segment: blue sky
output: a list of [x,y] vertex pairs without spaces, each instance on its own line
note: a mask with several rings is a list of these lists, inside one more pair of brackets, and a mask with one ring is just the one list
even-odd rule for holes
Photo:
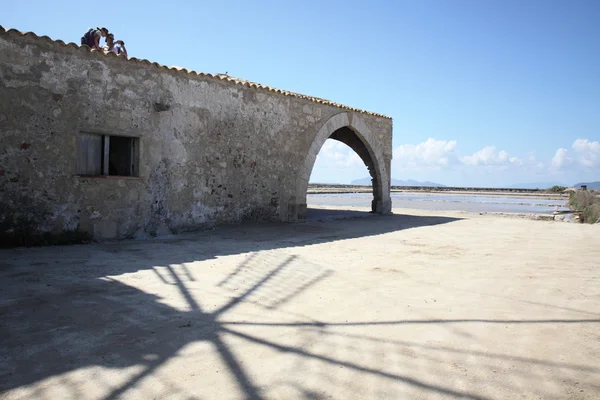
[[[392,178],[429,180],[451,185],[500,186],[523,182],[558,181],[569,185],[582,180],[600,180],[600,22],[600,1],[513,0],[331,1],[170,1],[133,1],[113,3],[2,1],[1,25],[77,43],[89,26],[105,26],[126,43],[130,56],[210,73],[227,72],[231,75],[389,115],[394,119],[394,154]],[[368,174],[348,147],[329,142],[320,153],[311,181],[345,183]]]

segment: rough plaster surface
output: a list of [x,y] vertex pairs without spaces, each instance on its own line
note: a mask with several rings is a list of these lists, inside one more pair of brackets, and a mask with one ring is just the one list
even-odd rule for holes
[[597,400],[600,396],[600,337],[599,226],[536,221],[513,218],[394,209],[394,215],[321,222],[220,227],[211,232],[182,234],[170,240],[133,241],[64,247],[0,250],[0,399],[341,399],[516,399]]
[[[390,119],[223,81],[215,78],[160,68],[151,64],[109,56],[31,36],[24,36],[0,30],[0,195],[0,226],[6,233],[24,221],[37,231],[57,233],[73,230],[91,233],[96,239],[141,237],[186,231],[217,223],[264,219],[268,220],[293,221],[303,214],[306,202],[306,185],[314,159],[325,139],[345,123],[364,141],[377,168],[379,179],[377,212],[389,212],[389,167],[392,151],[392,123]],[[140,137],[140,179],[110,178],[85,178],[76,176],[76,138],[82,131]],[[156,102],[168,106],[166,111],[155,111]]]

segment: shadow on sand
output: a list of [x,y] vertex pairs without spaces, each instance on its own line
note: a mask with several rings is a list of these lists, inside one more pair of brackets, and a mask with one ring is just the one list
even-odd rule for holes
[[377,214],[374,214],[367,211],[361,211],[342,209],[320,208],[307,208],[306,221],[326,221],[338,219],[361,218],[377,216]]
[[[599,319],[577,320],[480,321],[476,320],[352,321],[342,324],[324,321],[264,322],[257,319],[238,321],[229,319],[232,310],[244,303],[251,303],[265,310],[266,316],[332,274],[331,270],[291,255],[276,255],[259,251],[374,235],[400,230],[453,222],[454,218],[370,215],[351,224],[339,221],[317,222],[292,225],[248,225],[218,228],[218,234],[214,231],[180,236],[170,240],[84,245],[60,248],[18,249],[0,251],[0,355],[0,394],[33,384],[41,380],[90,366],[102,366],[113,369],[141,366],[126,382],[115,387],[97,377],[99,386],[111,387],[104,399],[118,399],[147,377],[158,380],[176,398],[194,398],[178,387],[178,380],[154,375],[159,368],[175,358],[186,345],[196,342],[209,342],[246,399],[263,399],[268,388],[258,385],[226,339],[234,338],[278,352],[406,385],[449,398],[484,399],[483,395],[438,384],[390,371],[384,365],[374,367],[241,330],[244,326],[289,327],[296,329],[296,335],[316,335],[321,341],[341,335],[356,346],[366,342],[368,349],[380,344],[400,355],[422,346],[421,356],[439,364],[459,350],[442,346],[425,346],[405,341],[388,341],[364,335],[350,335],[332,331],[337,326],[367,326],[372,325],[500,323],[504,324],[599,323]],[[213,288],[226,293],[222,304],[209,311],[201,306],[204,293],[188,288],[196,282],[194,275],[184,263],[249,252],[249,257]],[[159,296],[145,292],[108,277],[152,268],[164,285],[177,290],[187,306],[182,309],[163,304]],[[290,383],[301,398],[316,399],[323,397],[307,386]],[[34,264],[20,264],[20,255],[32,251],[39,253]],[[78,399],[78,384],[63,377],[61,384]],[[539,361],[525,358],[511,361],[527,375],[529,364]],[[500,354],[479,354],[488,363],[480,368],[492,368],[494,361],[506,356]],[[555,362],[549,366],[557,370],[580,370],[587,367]],[[66,260],[70,266],[79,265],[75,270],[64,267]],[[590,372],[600,374],[600,368]],[[34,397],[45,398],[37,392]]]

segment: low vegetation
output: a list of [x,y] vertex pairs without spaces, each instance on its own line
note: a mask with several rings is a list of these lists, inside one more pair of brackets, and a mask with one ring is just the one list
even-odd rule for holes
[[596,223],[600,217],[600,194],[592,191],[578,191],[571,193],[569,200],[569,205],[572,210],[581,211],[583,216],[583,223]]
[[552,193],[563,193],[567,188],[563,186],[559,186],[555,185],[548,189],[547,188],[547,192]]

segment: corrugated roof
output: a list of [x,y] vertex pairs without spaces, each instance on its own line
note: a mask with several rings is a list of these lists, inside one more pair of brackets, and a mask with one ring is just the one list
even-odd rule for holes
[[153,65],[157,67],[188,74],[192,74],[224,81],[230,82],[236,85],[241,85],[266,91],[303,99],[318,103],[366,114],[389,119],[392,119],[385,115],[371,112],[355,108],[328,100],[279,89],[274,88],[257,83],[238,78],[223,74],[214,74],[199,72],[179,67],[170,67],[144,59],[138,59],[134,57],[127,58],[95,49],[93,49],[86,45],[79,45],[73,42],[67,43],[61,40],[55,40],[47,36],[39,36],[33,32],[24,32],[14,29],[7,29],[0,25],[0,34],[14,34],[20,36],[27,36],[68,47],[84,49],[89,52],[98,53],[104,56],[111,57],[119,57],[131,62],[135,62],[143,64]]

